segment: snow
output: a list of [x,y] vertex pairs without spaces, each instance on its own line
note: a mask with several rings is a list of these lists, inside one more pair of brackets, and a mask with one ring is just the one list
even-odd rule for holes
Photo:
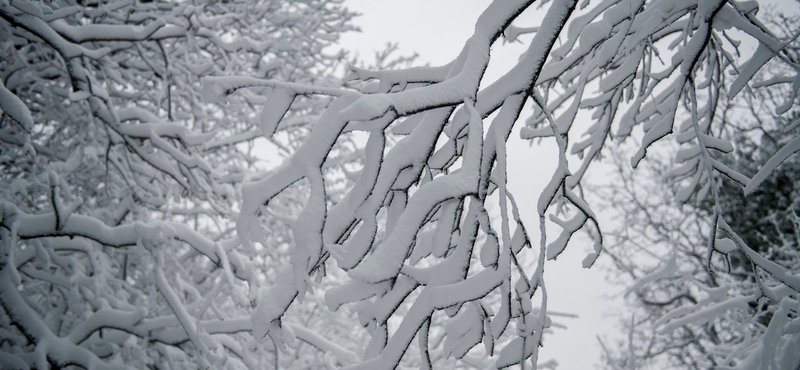
[[482,310],[479,305],[471,302],[456,316],[445,324],[446,337],[443,350],[446,357],[463,358],[471,348],[480,343],[483,337],[484,319]]
[[623,64],[601,82],[601,89],[604,91],[609,91],[616,87],[621,85],[631,76],[635,74],[638,68],[644,52],[644,45],[641,45],[632,51],[630,55],[626,56],[625,61]]
[[[680,71],[683,76],[689,76],[693,74],[695,66],[702,52],[704,51],[709,39],[711,30],[710,28],[710,24],[702,26],[694,33],[689,41],[683,49],[683,57],[680,63],[681,67]],[[705,1],[704,4],[712,3],[714,1]],[[677,64],[677,60],[673,60],[672,64]]]
[[683,316],[669,321],[658,330],[662,333],[669,333],[682,326],[689,324],[702,325],[717,316],[726,311],[736,309],[747,311],[749,308],[748,302],[752,299],[749,297],[739,297],[726,300],[710,306],[701,309],[697,309],[693,312]]
[[189,314],[178,296],[174,291],[166,279],[163,269],[163,256],[161,251],[154,252],[157,265],[155,268],[155,284],[159,291],[165,298],[178,320],[197,350],[202,356],[207,356],[209,351],[205,342],[201,340],[198,334],[198,329],[193,319]]
[[[670,111],[664,116],[651,128],[647,130],[642,140],[642,146],[631,159],[631,164],[635,169],[641,161],[645,157],[648,147],[668,134],[673,131],[672,130],[675,114],[675,109],[670,109]],[[677,108],[678,99],[674,99],[675,108]]]
[[778,264],[762,256],[750,248],[730,227],[725,220],[720,219],[720,224],[721,228],[726,231],[736,244],[740,251],[742,251],[753,264],[763,269],[776,279],[790,288],[797,292],[800,291],[800,276],[794,275]]
[[123,311],[107,309],[96,311],[87,319],[71,330],[65,338],[75,344],[80,344],[96,331],[100,328],[108,327],[124,329],[135,326],[146,316],[146,310],[140,308],[133,311]]
[[784,146],[770,158],[756,174],[753,178],[746,182],[746,186],[744,189],[745,194],[752,194],[764,180],[784,161],[789,157],[800,150],[800,136],[792,140]]
[[280,329],[280,325],[275,325],[298,293],[295,288],[293,271],[290,266],[289,268],[282,269],[276,278],[275,283],[268,287],[262,288],[258,304],[251,317],[253,332],[253,336],[260,341],[268,334],[273,340],[282,339],[278,346],[283,346],[284,334],[273,332]]
[[76,43],[80,43],[92,41],[138,41],[146,39],[166,24],[165,19],[158,19],[149,23],[143,27],[132,27],[128,25],[115,26],[109,25],[91,25],[71,26],[61,19],[57,19],[48,23],[53,29],[70,41]]
[[2,81],[0,81],[0,110],[9,116],[21,125],[26,131],[30,131],[33,127],[34,122],[31,113],[27,107],[19,98],[6,88]]
[[603,20],[589,24],[583,29],[579,35],[580,53],[588,53],[597,44],[605,40],[606,38],[611,32],[613,28],[613,24],[612,23],[604,19]]
[[308,329],[298,325],[291,325],[291,327],[297,337],[297,338],[314,346],[324,352],[330,352],[336,357],[338,366],[345,366],[356,363],[358,360],[358,355],[349,350],[346,349]]
[[29,14],[37,17],[41,19],[44,15],[43,9],[38,6],[38,5],[26,0],[13,0],[9,3],[18,9],[23,11]]
[[500,355],[496,362],[495,366],[499,369],[506,368],[525,360],[533,354],[535,347],[539,344],[532,338],[528,338],[516,337],[509,342],[500,352]]
[[738,75],[729,88],[729,97],[732,98],[736,96],[754,76],[764,65],[775,56],[774,52],[766,45],[760,42],[752,57],[739,68]]
[[631,23],[632,23],[630,19],[625,19],[619,26],[619,28],[615,34],[609,39],[604,42],[597,56],[597,64],[602,67],[607,65],[616,57],[621,46],[630,29]]
[[[421,187],[409,201],[404,211],[386,240],[374,250],[372,254],[359,266],[349,272],[350,277],[366,282],[375,283],[392,278],[399,273],[403,261],[411,249],[416,232],[434,206],[448,199],[459,199],[467,194],[476,192],[479,179],[470,174],[477,171],[479,165],[483,142],[482,121],[479,114],[471,105],[466,105],[471,111],[469,130],[469,137],[464,156],[464,163],[461,172],[437,178]],[[435,233],[433,241],[434,249],[446,241],[437,239]]]
[[355,302],[378,295],[383,295],[389,289],[389,283],[375,284],[368,284],[355,280],[351,280],[341,285],[330,289],[325,294],[325,300],[328,308],[334,311],[339,309],[341,305]]
[[624,295],[627,296],[631,293],[635,292],[650,283],[657,280],[674,274],[679,271],[676,256],[673,255],[659,267],[648,274],[639,278],[632,286],[625,291]]
[[563,252],[573,234],[583,226],[588,218],[584,213],[578,212],[577,214],[567,221],[561,220],[554,215],[550,215],[550,220],[563,228],[564,230],[557,239],[550,243],[547,247],[547,251],[546,258],[549,260],[554,260]]
[[12,370],[28,370],[29,366],[26,362],[17,356],[12,353],[0,352],[0,366],[5,369]]
[[267,98],[267,102],[262,109],[262,112],[260,116],[260,127],[262,135],[268,138],[272,137],[277,129],[280,122],[290,107],[295,97],[293,93],[287,89],[283,88],[273,88]]

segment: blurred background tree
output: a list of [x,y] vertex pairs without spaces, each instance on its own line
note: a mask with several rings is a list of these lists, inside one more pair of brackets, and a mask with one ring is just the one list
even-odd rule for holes
[[[670,154],[649,162],[646,169],[630,170],[622,160],[624,149],[617,147],[611,151],[616,176],[624,186],[603,186],[597,189],[606,206],[621,220],[613,231],[605,233],[610,240],[607,251],[615,262],[611,280],[630,287],[625,293],[633,307],[620,322],[629,330],[629,337],[616,347],[606,344],[605,367],[611,369],[679,368],[684,369],[767,369],[763,356],[774,356],[781,369],[798,360],[790,355],[797,344],[793,329],[770,329],[774,314],[782,308],[778,302],[785,292],[775,280],[755,267],[742,253],[736,252],[730,235],[717,229],[714,255],[709,257],[708,242],[716,207],[719,214],[748,246],[793,274],[800,272],[800,162],[797,155],[789,157],[750,195],[732,181],[720,181],[717,198],[682,192],[687,180],[676,180]],[[716,136],[730,138],[736,149],[731,156],[717,156],[721,162],[750,178],[789,141],[797,137],[800,114],[795,110],[780,114],[788,99],[797,99],[783,76],[785,65],[771,62],[760,74],[748,93],[727,103],[711,128]],[[798,21],[786,14],[772,11],[766,18],[768,23],[788,34],[797,34]],[[796,41],[784,48],[786,59],[797,61],[800,50]],[[773,85],[780,87],[780,92],[761,89]],[[796,317],[796,307],[788,312],[789,317]]]

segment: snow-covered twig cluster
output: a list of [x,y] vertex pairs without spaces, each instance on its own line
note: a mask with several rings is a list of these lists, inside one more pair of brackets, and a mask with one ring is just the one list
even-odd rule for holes
[[[268,270],[257,250],[243,250],[230,220],[237,213],[242,180],[263,177],[267,169],[252,150],[255,138],[263,137],[254,119],[265,99],[257,89],[233,99],[234,105],[213,105],[203,101],[200,80],[204,75],[249,74],[312,85],[327,85],[334,80],[317,76],[333,73],[345,61],[345,54],[320,52],[335,42],[339,34],[355,28],[350,22],[353,14],[332,1],[211,2],[119,1],[0,1],[0,204],[0,368],[19,369],[79,366],[85,368],[252,368],[279,360],[275,349],[253,344],[248,317]],[[298,101],[270,140],[281,156],[291,153],[325,103],[324,98]],[[290,236],[279,219],[294,213],[303,189],[291,189],[297,193],[281,198],[263,219],[274,224],[270,245],[282,245]],[[318,335],[298,326],[297,337],[317,346],[331,345]],[[279,261],[284,253],[273,253],[270,262]]]
[[[724,138],[736,143],[736,151],[712,151],[697,145],[679,147],[674,157],[678,165],[665,163],[667,158],[658,155],[639,173],[631,173],[618,165],[623,186],[606,186],[602,192],[609,206],[625,218],[624,224],[608,235],[615,245],[609,251],[621,275],[635,280],[626,295],[633,295],[637,322],[631,325],[630,350],[616,357],[609,353],[609,361],[616,368],[635,368],[633,364],[667,364],[677,368],[708,368],[743,369],[794,368],[800,361],[795,350],[797,346],[797,307],[798,245],[800,241],[798,159],[777,154],[786,151],[796,129],[796,109],[786,112],[785,87],[770,90],[761,89],[728,102],[722,101],[710,125],[703,121],[699,126],[696,113],[691,118],[696,131],[702,125],[703,135]],[[774,172],[760,181],[757,191],[744,193],[739,182],[721,183],[714,174],[714,185],[708,184],[694,197],[684,176],[687,158],[701,165],[700,171],[713,174],[709,159],[752,176],[768,170]],[[785,63],[769,63],[753,82],[754,88],[773,83],[787,70]],[[772,14],[765,18],[789,36],[798,23]],[[797,48],[795,43],[784,48],[785,58],[796,59]],[[646,178],[662,178],[667,182],[658,184]],[[762,165],[777,160],[783,162],[781,166]],[[673,206],[673,189],[681,208]],[[688,102],[694,111],[697,104],[692,99]]]

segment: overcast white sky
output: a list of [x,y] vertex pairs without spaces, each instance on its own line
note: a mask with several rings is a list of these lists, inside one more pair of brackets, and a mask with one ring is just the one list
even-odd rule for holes
[[[350,33],[343,37],[341,46],[359,53],[368,61],[375,50],[382,49],[387,42],[399,42],[400,54],[419,53],[418,64],[440,65],[449,62],[457,56],[468,37],[472,34],[475,20],[491,1],[487,0],[407,0],[403,1],[347,0],[344,5],[363,15],[354,22],[362,28],[362,33]],[[560,369],[593,369],[600,361],[600,349],[596,337],[619,338],[617,318],[609,315],[620,312],[621,300],[612,301],[604,297],[619,294],[623,288],[606,283],[605,274],[598,266],[609,262],[602,256],[593,269],[588,270],[581,268],[581,261],[592,248],[588,241],[580,239],[571,243],[565,252],[555,261],[548,261],[545,268],[545,279],[549,296],[548,305],[551,310],[579,314],[577,319],[556,318],[556,322],[567,325],[568,330],[556,329],[554,334],[545,337],[545,345],[540,354],[540,361],[556,359]],[[518,122],[508,146],[509,168],[509,188],[523,209],[521,216],[534,241],[538,240],[538,217],[535,210],[535,203],[541,190],[554,172],[556,161],[554,144],[539,148],[519,139],[518,130],[525,122]],[[527,45],[519,44],[504,44],[500,41],[493,49],[491,62],[484,81],[490,83],[512,67]],[[514,24],[521,27],[536,26],[541,12],[525,12]],[[548,229],[549,239],[557,237],[558,228]]]

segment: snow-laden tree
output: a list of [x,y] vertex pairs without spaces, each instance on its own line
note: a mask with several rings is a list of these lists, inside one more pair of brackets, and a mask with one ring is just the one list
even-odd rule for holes
[[[796,368],[798,364],[796,324],[789,325],[786,316],[797,318],[797,308],[784,295],[796,300],[798,296],[752,265],[747,255],[733,252],[735,241],[729,234],[717,231],[714,254],[709,261],[706,245],[714,215],[718,213],[743,242],[793,275],[800,273],[800,156],[789,157],[751,194],[744,194],[736,184],[722,182],[715,199],[699,197],[690,193],[674,194],[685,185],[670,169],[672,157],[658,155],[643,169],[634,172],[621,163],[620,151],[614,148],[614,157],[619,177],[598,191],[602,203],[623,221],[607,230],[608,253],[613,259],[617,275],[634,284],[625,292],[632,304],[626,319],[631,335],[617,352],[607,357],[608,368],[627,369],[656,367],[688,369],[725,368],[751,369],[776,368]],[[781,116],[775,113],[791,94],[790,85],[771,90],[756,89],[723,105],[714,122],[715,135],[734,141],[737,150],[730,155],[715,157],[728,166],[748,176],[755,176],[763,164],[797,134],[797,108]],[[754,86],[780,84],[785,65],[770,62],[753,81]],[[799,24],[793,17],[778,13],[764,18],[788,35]],[[794,42],[784,48],[787,57],[797,61],[798,43]]]
[[[718,193],[723,178],[751,193],[784,158],[798,150],[799,137],[788,142],[751,180],[716,158],[735,149],[731,142],[714,134],[713,125],[722,103],[740,93],[764,63],[774,59],[791,67],[783,81],[796,81],[798,64],[783,49],[798,33],[776,35],[757,18],[758,2],[655,0],[586,1],[556,0],[541,5],[545,13],[541,25],[512,24],[522,12],[540,6],[533,1],[494,1],[476,21],[474,33],[450,64],[393,71],[353,69],[348,79],[372,82],[358,91],[286,83],[246,76],[207,77],[204,82],[206,96],[220,99],[253,86],[272,88],[264,109],[271,113],[260,122],[266,133],[281,122],[281,113],[294,99],[314,94],[334,97],[303,144],[287,162],[266,178],[242,184],[243,206],[235,224],[241,243],[251,249],[264,236],[257,214],[287,188],[297,183],[308,184],[312,193],[291,227],[295,238],[290,265],[277,274],[276,283],[264,289],[252,317],[254,336],[280,343],[291,341],[291,332],[281,325],[286,308],[312,291],[319,276],[332,269],[346,270],[349,281],[323,293],[330,310],[349,304],[373,338],[365,350],[348,368],[369,369],[396,368],[416,339],[422,368],[431,368],[430,335],[445,335],[444,347],[436,355],[470,359],[472,355],[489,356],[497,367],[536,365],[544,331],[550,324],[544,273],[547,259],[559,256],[576,230],[586,227],[595,237],[595,251],[585,258],[584,267],[591,267],[602,251],[602,232],[596,216],[581,196],[581,181],[606,144],[644,133],[630,163],[636,168],[653,145],[662,140],[674,140],[681,145],[672,177],[684,185],[679,195],[696,193],[715,202],[710,229],[714,231],[704,244],[708,261],[717,253],[741,253],[757,273],[772,278],[777,286],[758,285],[787,311],[774,335],[795,324],[800,277],[755,251],[739,237],[722,214]],[[518,205],[506,187],[506,141],[531,100],[534,111],[522,130],[523,139],[553,140],[558,146],[557,167],[535,206],[540,218],[539,241],[532,241],[518,215]],[[338,203],[326,200],[326,168],[336,155],[330,150],[338,138],[357,132],[366,137],[363,162],[354,185]],[[481,83],[499,37],[529,44],[517,64],[495,82]],[[739,47],[744,38],[759,44],[754,54],[743,56]],[[565,230],[557,237],[545,235],[547,217]],[[538,252],[537,263],[531,268],[519,263],[521,254]],[[500,209],[501,222],[495,227],[487,217],[490,204]],[[443,315],[449,317],[443,333],[428,326]],[[789,95],[777,113],[787,112],[794,100]],[[393,134],[403,136],[394,146],[386,145]],[[758,349],[736,356],[754,356]]]
[[[706,246],[713,211],[706,200],[695,205],[694,198],[679,208],[674,201],[674,184],[658,182],[667,170],[666,160],[633,173],[619,161],[617,186],[604,186],[602,192],[605,205],[624,222],[606,231],[607,251],[614,261],[616,281],[629,285],[624,294],[630,305],[621,320],[630,331],[620,347],[615,349],[607,342],[606,366],[610,369],[641,369],[654,368],[699,369],[717,368],[758,369],[761,361],[780,356],[776,369],[792,368],[797,340],[791,330],[771,329],[781,335],[766,336],[770,325],[779,327],[788,323],[771,319],[777,313],[791,315],[793,311],[779,311],[781,299],[772,299],[762,294],[762,287],[781,295],[792,294],[766,274],[758,272],[746,257],[733,251],[730,237],[719,236],[715,245],[715,254],[709,269]],[[757,251],[793,274],[798,274],[798,246],[800,242],[800,191],[799,164],[793,156],[776,169],[754,194],[746,197],[730,185],[722,185],[719,196],[722,207],[736,205],[728,214],[732,225],[741,226],[738,236]],[[737,167],[747,174],[752,158],[764,158],[759,149],[736,158]],[[770,148],[769,139],[764,137],[761,142]]]
[[[11,195],[3,209],[2,304],[8,338],[2,360],[20,366],[47,367],[47,363],[108,366],[150,358],[163,367],[176,367],[174,357],[212,366],[274,366],[277,353],[306,342],[325,352],[324,364],[355,369],[429,368],[450,357],[461,367],[537,366],[543,335],[551,324],[544,273],[547,259],[559,256],[574,233],[585,227],[595,238],[594,250],[583,262],[589,268],[602,253],[602,226],[580,192],[583,176],[607,143],[644,133],[631,164],[638,165],[655,142],[675,139],[685,147],[676,176],[694,180],[685,192],[716,196],[723,176],[751,189],[757,186],[782,160],[797,149],[799,139],[791,141],[750,180],[717,160],[712,151],[730,153],[735,147],[712,130],[719,103],[738,94],[765,63],[773,59],[791,67],[787,78],[796,79],[796,63],[782,50],[795,35],[776,35],[756,17],[757,3],[714,0],[555,0],[547,2],[496,0],[483,12],[459,55],[446,65],[390,70],[352,68],[345,82],[361,84],[357,89],[322,79],[293,79],[273,72],[309,71],[325,74],[331,60],[320,46],[348,24],[346,12],[327,2],[262,3],[100,3],[84,9],[43,7],[21,0],[2,3],[3,33],[13,36],[10,52],[40,66],[24,88],[4,80],[2,108],[17,149],[4,160],[19,167],[6,183]],[[506,143],[516,123],[532,113],[521,130],[523,138],[556,142],[558,165],[535,205],[518,204],[507,188]],[[319,310],[301,312],[323,298],[327,309],[353,311],[371,339],[361,348],[325,339],[293,321],[286,310],[297,310],[313,319]],[[793,312],[778,327],[795,325],[800,278],[745,245],[715,206],[711,230],[722,229],[757,271],[779,281],[780,304]],[[259,136],[279,146],[286,140],[301,142],[285,161],[267,173],[235,164],[253,160],[249,152],[222,150]],[[482,78],[500,38],[529,45],[515,66],[491,84]],[[43,160],[54,169],[31,169],[49,148],[58,156],[70,140],[91,152],[75,162]],[[255,66],[228,54],[255,47],[290,58],[294,63],[259,57]],[[539,217],[539,239],[532,241],[519,216],[519,207],[536,207]],[[205,103],[229,100],[226,105],[199,105],[196,86],[178,79],[180,66],[202,78]],[[137,24],[135,35],[115,41],[116,27],[91,30],[97,22],[81,19],[86,12],[110,26]],[[154,72],[127,85],[116,80],[122,67]],[[543,11],[542,24],[512,24],[523,11]],[[215,219],[237,212],[235,230],[216,229]],[[755,54],[741,57],[738,47],[742,37],[759,43]],[[255,35],[299,23],[293,32],[276,32],[267,44]],[[91,158],[101,159],[84,178],[77,175]],[[240,17],[266,20],[270,25],[247,27]],[[546,234],[548,221],[565,229],[555,238]],[[41,100],[66,111],[41,113]],[[153,42],[166,29],[181,35]],[[83,145],[83,141],[106,139],[107,145]],[[37,173],[37,182],[12,181]],[[73,197],[78,190],[104,195]],[[338,337],[350,339],[355,334],[344,328]],[[124,206],[127,193],[139,208]],[[289,263],[273,257],[287,251]],[[533,267],[520,262],[536,256]],[[306,136],[291,130],[300,124]]]
[[[0,1],[0,226],[0,369],[82,368],[256,368],[282,361],[281,367],[303,365],[320,351],[298,348],[295,356],[279,358],[272,345],[257,345],[250,334],[249,316],[260,286],[269,283],[276,265],[284,261],[292,238],[284,223],[302,210],[303,186],[291,187],[260,216],[271,231],[263,245],[273,250],[241,248],[232,221],[239,209],[240,182],[263,177],[275,163],[263,164],[264,152],[273,159],[291,154],[328,101],[322,98],[297,99],[268,142],[256,122],[266,95],[261,90],[237,97],[225,106],[204,103],[200,81],[204,75],[245,74],[318,86],[342,84],[331,77],[346,57],[331,47],[342,32],[353,30],[352,14],[334,0],[248,2],[244,1],[12,1]],[[297,337],[319,347],[330,344],[321,335],[350,330],[347,318],[318,315],[316,320],[296,329]],[[341,162],[346,164],[356,145],[341,139]],[[316,309],[312,303],[297,308],[305,317]]]

